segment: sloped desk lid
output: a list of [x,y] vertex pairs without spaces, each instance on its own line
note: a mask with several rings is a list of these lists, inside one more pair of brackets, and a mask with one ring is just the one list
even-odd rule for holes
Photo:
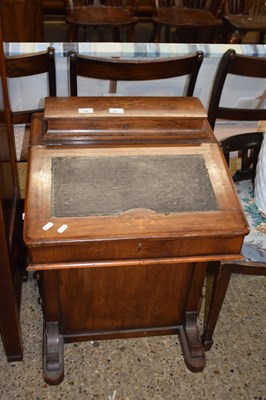
[[[204,235],[243,235],[248,232],[247,225],[230,177],[219,147],[215,144],[203,144],[199,146],[109,148],[54,148],[32,147],[30,153],[25,218],[25,239],[27,243],[52,242],[67,240],[91,240],[108,238],[129,237],[176,237]],[[57,230],[63,223],[69,227],[59,235]],[[42,228],[49,222],[53,223],[53,229],[46,231]],[[117,202],[117,193],[125,197]],[[116,167],[123,168],[123,171],[115,171]],[[145,169],[148,175],[145,179]]]

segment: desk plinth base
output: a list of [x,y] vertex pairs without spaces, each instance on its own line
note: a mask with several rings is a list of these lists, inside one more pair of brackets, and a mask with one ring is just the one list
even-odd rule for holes
[[64,378],[64,342],[77,342],[89,340],[115,339],[167,335],[178,335],[180,340],[186,365],[193,372],[202,371],[205,365],[205,354],[197,326],[197,311],[200,303],[207,262],[195,263],[153,263],[149,265],[140,265],[137,261],[132,265],[100,266],[81,269],[64,269],[40,271],[40,288],[43,299],[44,317],[43,371],[46,382],[50,384],[59,384]]
[[90,340],[95,340],[121,338],[138,337],[144,337],[157,335],[176,334],[178,335],[182,350],[185,363],[188,369],[193,372],[201,372],[204,368],[206,361],[205,352],[200,337],[197,326],[197,314],[193,312],[191,313],[186,313],[186,323],[183,325],[172,327],[151,328],[146,330],[138,329],[113,332],[90,332],[85,334],[69,336],[65,337],[59,333],[59,326],[58,322],[46,322],[44,329],[43,342],[43,373],[45,381],[51,385],[56,385],[61,383],[64,378],[64,341],[68,342]]

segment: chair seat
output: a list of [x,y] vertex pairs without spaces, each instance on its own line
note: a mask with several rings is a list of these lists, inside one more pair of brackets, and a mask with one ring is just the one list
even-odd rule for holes
[[183,27],[196,28],[200,27],[204,27],[217,26],[222,24],[222,21],[218,19],[209,11],[204,10],[200,9],[176,8],[166,8],[168,7],[158,9],[157,16],[153,18],[154,22],[161,25]]
[[252,16],[246,15],[239,14],[235,15],[229,15],[225,16],[225,18],[228,22],[231,25],[235,28],[240,29],[238,30],[253,31],[266,31],[266,16]]
[[240,181],[235,184],[237,192],[241,202],[250,227],[250,233],[245,237],[242,249],[242,253],[246,260],[247,261],[266,262],[266,218],[259,210],[256,205],[254,195],[253,185],[250,179],[245,181]]
[[66,17],[66,22],[73,25],[94,26],[126,26],[132,24],[138,23],[138,18],[134,17],[128,10],[116,7],[75,7],[71,12],[70,16]]

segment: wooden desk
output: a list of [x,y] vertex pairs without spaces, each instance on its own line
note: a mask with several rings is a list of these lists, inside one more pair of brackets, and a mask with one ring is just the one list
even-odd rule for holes
[[[248,229],[219,146],[215,141],[202,143],[189,139],[187,143],[163,144],[148,144],[106,145],[62,144],[39,142],[40,132],[43,132],[43,118],[40,114],[33,120],[25,216],[24,237],[28,250],[29,270],[38,271],[45,319],[43,369],[46,382],[56,384],[63,379],[64,371],[63,348],[65,342],[100,339],[172,334],[179,335],[186,364],[192,371],[201,371],[205,364],[205,354],[197,327],[197,315],[208,261],[235,259],[239,258],[243,239]],[[198,104],[196,99],[190,99],[191,105]]]

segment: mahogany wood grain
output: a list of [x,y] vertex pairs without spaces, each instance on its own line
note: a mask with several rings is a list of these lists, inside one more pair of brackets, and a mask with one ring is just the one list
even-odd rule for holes
[[44,32],[42,10],[41,0],[0,0],[0,11],[2,19],[3,29],[3,39],[7,42],[40,42],[44,41]]

